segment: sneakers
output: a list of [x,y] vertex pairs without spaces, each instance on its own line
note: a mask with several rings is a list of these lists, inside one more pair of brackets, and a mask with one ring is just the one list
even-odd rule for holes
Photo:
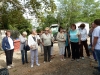
[[31,65],[31,68],[33,68],[33,65]]
[[75,60],[78,62],[79,62],[79,59]]
[[7,66],[8,69],[12,68],[10,67],[12,66]]
[[63,61],[63,59],[59,59],[62,61]]
[[42,63],[47,63],[45,61]]
[[52,62],[51,60],[50,62]]
[[71,59],[71,61],[74,61],[74,59]]
[[14,65],[12,64],[9,66],[14,67]]
[[[31,68],[33,68],[33,64],[32,63]],[[38,66],[40,66],[40,64],[35,64]]]
[[84,60],[84,57],[81,57],[82,60]]
[[35,64],[38,66],[40,66],[40,64]]

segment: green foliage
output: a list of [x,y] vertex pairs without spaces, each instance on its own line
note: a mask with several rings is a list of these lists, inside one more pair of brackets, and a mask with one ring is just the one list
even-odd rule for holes
[[66,26],[64,27],[68,26],[69,28],[70,24],[82,21],[82,22],[86,22],[90,23],[94,21],[94,19],[99,18],[98,16],[100,16],[100,6],[99,5],[100,1],[96,2],[94,1],[96,0],[57,0],[61,3],[61,7],[60,5],[58,9],[59,12],[57,17],[60,24],[61,24],[62,21],[63,26]]
[[57,20],[54,16],[50,15],[45,16],[47,17],[42,17],[41,19],[42,23],[41,24],[37,30],[40,30],[38,31],[43,30],[46,28],[44,27],[49,27],[53,24],[57,24],[59,22]]
[[[43,22],[41,17],[45,16],[44,15],[44,13],[51,14],[49,13],[53,13],[56,8],[56,6],[54,2],[54,0],[49,0],[51,1],[45,0],[27,0],[28,1],[26,2],[22,2],[24,3],[23,5],[18,1],[20,0],[1,0],[0,2],[4,3],[3,4],[0,8],[0,28],[4,29],[17,30],[21,32],[26,31],[29,33],[32,29],[32,26],[29,21],[26,20],[23,16],[23,14],[27,11],[24,9],[28,9],[30,14],[31,15],[35,15],[40,23],[40,21]],[[23,1],[27,1],[25,0],[23,0]],[[11,5],[10,7],[8,6]]]

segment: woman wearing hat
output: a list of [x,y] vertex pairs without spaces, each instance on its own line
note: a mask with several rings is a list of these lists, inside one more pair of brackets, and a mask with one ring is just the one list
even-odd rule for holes
[[49,62],[51,62],[51,42],[53,39],[53,38],[49,32],[50,28],[49,30],[49,27],[47,27],[45,28],[45,32],[46,33],[42,34],[41,39],[42,37],[42,43],[44,47],[44,63],[48,61]]
[[27,40],[26,35],[27,37],[27,32],[24,31],[22,34],[22,36],[21,34],[19,38],[20,40],[20,48],[21,52],[22,64],[25,65],[23,64],[28,63],[27,56],[27,50],[24,50],[24,46],[27,44]]

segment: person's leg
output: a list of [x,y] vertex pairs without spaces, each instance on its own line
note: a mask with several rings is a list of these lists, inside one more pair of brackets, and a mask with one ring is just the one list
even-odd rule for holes
[[81,41],[81,43],[79,47],[80,49],[80,57],[84,57],[83,54],[83,41]]
[[75,47],[76,51],[75,53],[77,54],[75,54],[76,56],[75,55],[76,59],[79,59],[80,56],[79,51],[79,43],[76,43]]
[[65,46],[64,58],[65,57],[66,59],[66,50],[67,46]]
[[71,55],[70,46],[69,44],[67,47],[68,58],[70,58]]
[[40,44],[41,54],[42,56],[44,52],[43,51],[43,46],[44,45]]
[[38,65],[38,50],[35,50],[35,55],[36,65]]
[[33,52],[36,50],[30,50],[31,54],[30,52],[31,56],[31,65],[35,64],[34,63],[34,57],[35,53]]
[[59,48],[60,60],[63,61],[62,55],[63,51],[62,47],[59,47]]
[[71,47],[72,51],[72,59],[76,60],[75,59],[75,45],[72,41],[71,43]]
[[53,54],[54,56],[53,52],[54,50],[52,45],[51,48],[51,59],[55,58],[54,57]]
[[12,65],[10,63],[10,51],[8,50],[5,51],[6,58],[6,62],[7,66],[8,66]]
[[21,52],[22,64],[25,64],[24,55],[24,50],[21,50]]
[[89,57],[90,56],[88,48],[87,40],[82,42],[84,43],[83,44],[85,48],[87,56]]
[[51,53],[50,55],[51,51],[51,46],[48,46],[47,50],[48,54],[48,60],[50,63],[51,59]]
[[65,45],[62,49],[62,58],[64,59],[65,47]]
[[27,54],[27,50],[25,50],[25,62],[28,63]]
[[13,59],[13,55],[14,49],[10,50],[10,55],[11,61],[10,59],[10,64],[12,64]]
[[98,70],[100,73],[100,50],[95,50],[96,56],[98,63]]
[[96,59],[97,61],[96,56],[94,50],[92,53],[95,61]]
[[44,61],[47,62],[47,46],[44,46]]

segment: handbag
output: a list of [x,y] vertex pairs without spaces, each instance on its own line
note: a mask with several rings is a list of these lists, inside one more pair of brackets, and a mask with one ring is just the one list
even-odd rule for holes
[[24,50],[29,51],[30,49],[29,45],[24,45]]
[[32,50],[37,50],[38,49],[37,45],[33,45],[31,49]]
[[[32,45],[31,51],[32,50],[37,50],[38,48],[38,46],[36,45]],[[32,37],[35,42],[36,42],[36,37]]]

